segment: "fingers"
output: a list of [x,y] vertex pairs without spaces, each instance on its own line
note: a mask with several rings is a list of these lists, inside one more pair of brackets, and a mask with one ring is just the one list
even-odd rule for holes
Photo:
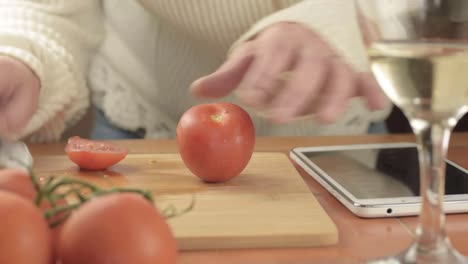
[[16,89],[3,111],[7,122],[8,130],[12,133],[16,134],[24,128],[37,109],[38,104],[39,90],[39,84],[36,80],[32,80],[26,83],[26,82],[22,88]]
[[302,56],[293,69],[291,74],[292,78],[288,81],[286,85],[277,95],[273,100],[270,106],[269,117],[274,121],[281,123],[287,123],[306,115],[313,114],[318,121],[324,123],[330,123],[336,121],[340,115],[344,112],[350,99],[358,94],[365,95],[369,102],[369,106],[375,109],[382,108],[385,104],[386,100],[384,95],[370,74],[356,74],[350,67],[339,58],[335,56],[329,57],[322,57]]
[[218,98],[226,96],[235,89],[237,88],[245,73],[248,69],[253,59],[254,52],[251,44],[247,42],[237,49],[231,56],[218,70],[211,74],[195,81],[190,88],[192,94],[198,97],[205,98]]
[[311,108],[311,105],[326,83],[330,68],[328,58],[320,57],[313,58],[309,57],[304,57],[297,62],[292,71],[291,78],[280,92],[273,100],[271,106],[271,117],[275,122],[284,123],[292,121],[295,118],[303,114],[306,110]]
[[372,110],[376,110],[383,109],[389,102],[386,96],[373,76],[369,73],[359,73],[357,76],[358,83],[357,84],[357,96],[362,96],[366,99],[368,108]]
[[[227,95],[236,89],[238,96],[245,105],[255,108],[274,121],[284,123],[312,113],[318,121],[329,123],[335,121],[346,108],[350,99],[355,96],[362,96],[366,98],[370,110],[382,109],[388,102],[380,88],[370,74],[357,73],[352,70],[350,66],[340,60],[332,48],[314,33],[298,24],[290,23],[283,23],[269,28],[252,40],[237,48],[231,57],[215,72],[194,82],[191,87],[192,94],[200,97],[219,98]],[[286,72],[290,77],[286,80],[281,79]]]
[[279,43],[275,43],[269,42],[269,45],[265,45],[257,56],[239,85],[238,96],[246,105],[252,106],[263,107],[268,104],[282,84],[280,78],[284,72],[290,69],[293,63],[294,55],[292,48],[283,42]]
[[355,88],[356,82],[354,73],[349,66],[343,63],[339,59],[334,59],[331,63],[331,67],[327,85],[322,91],[323,91],[317,100],[317,111],[316,118],[323,123],[330,123],[335,121],[346,108],[349,100],[355,93]]
[[32,70],[20,62],[10,58],[0,57],[0,71],[9,74],[1,75],[0,78],[0,135],[4,137],[16,138],[21,131],[33,115],[37,108],[40,86],[39,80]]

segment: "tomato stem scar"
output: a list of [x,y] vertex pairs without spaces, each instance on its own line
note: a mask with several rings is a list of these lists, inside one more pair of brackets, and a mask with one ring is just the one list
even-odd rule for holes
[[221,122],[223,118],[222,114],[215,114],[211,115],[211,120],[215,122],[219,123]]

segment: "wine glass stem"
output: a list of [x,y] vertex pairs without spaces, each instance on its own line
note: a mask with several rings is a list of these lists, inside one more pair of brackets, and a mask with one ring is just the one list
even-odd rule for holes
[[432,255],[442,253],[446,250],[445,215],[443,209],[443,202],[445,190],[445,160],[452,127],[446,124],[436,124],[424,126],[412,126],[418,142],[418,148],[420,169],[420,190],[422,202],[421,213],[419,217],[419,223],[416,230],[417,240],[417,254],[423,254],[428,251]]

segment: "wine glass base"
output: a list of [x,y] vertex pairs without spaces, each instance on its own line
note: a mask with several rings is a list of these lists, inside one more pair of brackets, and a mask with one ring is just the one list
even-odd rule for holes
[[434,253],[426,252],[418,252],[417,244],[413,244],[409,249],[395,256],[378,259],[370,261],[368,264],[443,264],[468,264],[468,259],[462,255],[451,246],[450,242],[446,241],[441,249]]

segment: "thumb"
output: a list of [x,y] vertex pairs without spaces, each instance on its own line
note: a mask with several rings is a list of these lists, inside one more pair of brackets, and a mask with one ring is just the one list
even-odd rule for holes
[[24,64],[11,58],[0,57],[0,71],[8,73],[0,76],[0,134],[2,137],[15,138],[21,133],[33,115],[37,108],[40,88],[40,82],[38,78],[30,68]]
[[220,68],[210,75],[204,76],[192,83],[190,89],[193,95],[204,98],[218,98],[226,96],[235,89],[236,89],[250,65],[253,59],[253,53],[246,51],[241,51],[230,57]]

